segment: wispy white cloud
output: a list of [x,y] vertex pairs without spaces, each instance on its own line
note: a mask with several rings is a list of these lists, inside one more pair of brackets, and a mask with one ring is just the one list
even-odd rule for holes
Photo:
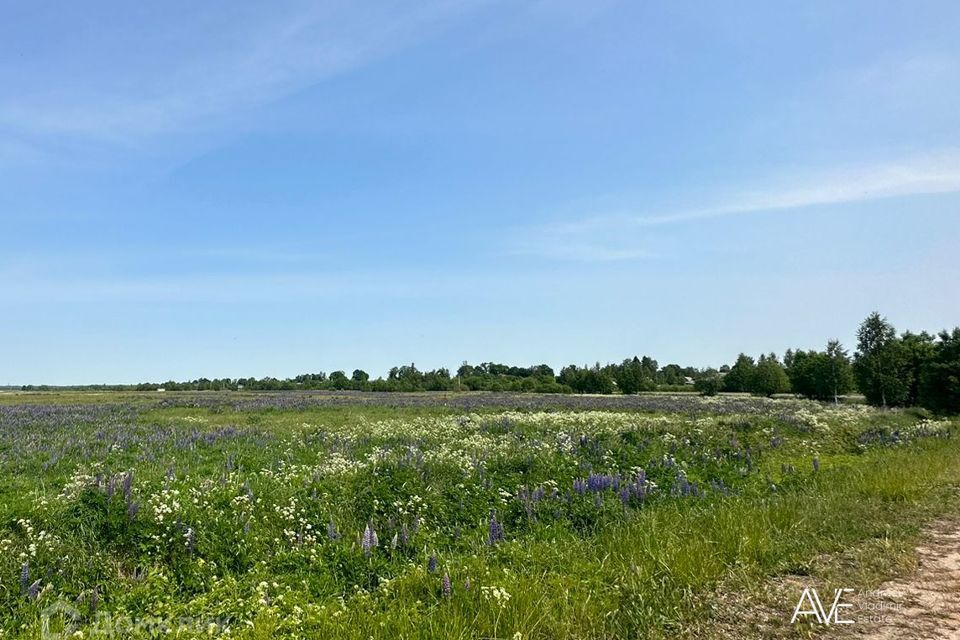
[[903,158],[885,163],[840,167],[808,173],[801,177],[771,179],[765,187],[735,191],[726,197],[718,196],[716,204],[673,211],[647,213],[636,211],[609,213],[559,221],[523,230],[514,240],[511,250],[515,253],[570,260],[595,261],[629,260],[653,256],[652,248],[643,245],[645,238],[640,230],[738,215],[782,212],[820,206],[838,205],[898,197],[943,193],[960,192],[960,150],[951,149]]
[[[201,5],[173,21],[167,14],[163,23],[150,14],[135,16],[133,36],[122,29],[91,28],[98,39],[73,48],[69,42],[43,51],[36,61],[19,55],[24,71],[12,74],[0,97],[0,127],[24,136],[76,136],[114,141],[135,141],[141,137],[187,129],[206,121],[289,94],[324,79],[359,67],[419,40],[484,0],[432,0],[363,8],[353,3],[277,2],[256,9],[228,3],[216,11],[204,10]],[[128,8],[129,13],[149,10]]]

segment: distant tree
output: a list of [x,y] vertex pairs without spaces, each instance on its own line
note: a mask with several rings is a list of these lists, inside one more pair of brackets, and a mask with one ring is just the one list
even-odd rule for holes
[[956,414],[960,413],[960,328],[956,328],[951,332],[944,331],[939,334],[933,357],[925,363],[921,373],[920,401],[923,406],[939,413],[947,413]]
[[907,353],[901,341],[897,338],[895,328],[878,313],[874,312],[865,319],[858,331],[858,347],[854,360],[854,372],[859,390],[863,393],[869,403],[885,407],[892,406],[902,406],[908,400],[911,384]]
[[640,364],[644,377],[656,383],[656,379],[659,368],[658,361],[647,356],[643,356],[640,360]]
[[642,389],[643,383],[643,371],[639,360],[635,358],[624,360],[621,364],[613,368],[613,376],[621,393],[626,394],[633,394],[637,393]]
[[723,381],[724,383],[723,387],[725,391],[736,392],[741,392],[750,391],[753,377],[756,366],[753,359],[745,354],[740,353],[735,363],[729,370]]
[[328,382],[330,388],[338,390],[346,389],[349,385],[349,381],[344,371],[340,370],[331,373]]
[[369,381],[369,374],[363,370],[359,369],[355,369],[352,374],[351,379],[352,381],[360,383],[365,383]]
[[839,341],[835,339],[828,341],[826,353],[829,364],[827,379],[829,387],[832,391],[833,399],[835,404],[839,404],[839,396],[849,393],[853,389],[854,383],[854,377],[850,359],[848,354]]
[[715,396],[723,388],[723,379],[718,375],[709,375],[697,379],[693,387],[704,396]]
[[757,395],[770,396],[779,393],[784,393],[790,390],[790,383],[785,370],[774,354],[770,354],[759,358],[751,376],[748,381],[748,391]]
[[909,382],[906,399],[904,403],[908,406],[916,406],[920,404],[922,370],[935,358],[937,350],[936,338],[925,331],[917,334],[908,331],[903,333],[900,339],[902,345],[905,360],[906,378]]
[[787,349],[784,355],[783,362],[784,367],[789,370],[792,365],[794,357],[794,353],[792,349]]
[[547,378],[552,379],[555,377],[554,370],[549,366],[545,364],[542,364],[531,367],[531,375],[541,378]]
[[671,386],[684,384],[684,373],[683,368],[676,364],[669,364],[660,369],[659,380],[660,384],[668,385]]
[[849,357],[838,341],[832,339],[824,352],[798,350],[792,354],[791,365],[787,370],[792,391],[806,397],[821,400],[833,399],[837,403],[839,395],[847,393],[852,389],[853,377]]

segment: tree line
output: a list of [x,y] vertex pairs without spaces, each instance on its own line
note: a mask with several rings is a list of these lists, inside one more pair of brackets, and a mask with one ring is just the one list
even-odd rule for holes
[[734,365],[716,377],[700,379],[696,385],[703,393],[712,394],[720,391],[747,392],[767,396],[780,393],[792,393],[813,399],[838,401],[841,396],[857,391],[863,395],[869,404],[886,407],[920,406],[940,413],[960,413],[960,328],[942,331],[936,336],[925,331],[918,334],[908,331],[898,335],[894,325],[875,311],[862,322],[857,333],[857,348],[852,358],[838,341],[830,340],[823,351],[786,350],[782,361],[774,354],[764,355],[756,360],[744,354],[739,355]]
[[[344,370],[299,375],[293,378],[202,378],[185,382],[142,383],[137,385],[96,385],[76,388],[98,389],[194,391],[223,390],[349,390],[383,392],[452,391],[623,394],[660,390],[698,391],[706,396],[728,391],[768,396],[790,393],[817,400],[838,402],[840,397],[859,391],[870,404],[887,407],[920,406],[941,413],[960,413],[960,327],[937,334],[904,332],[900,335],[889,321],[876,312],[869,315],[858,328],[856,349],[852,357],[837,340],[830,340],[823,350],[788,349],[780,359],[774,352],[754,358],[741,353],[732,365],[701,369],[673,364],[662,366],[650,356],[632,357],[615,364],[569,365],[557,372],[546,364],[523,367],[488,362],[474,365],[465,362],[453,373],[445,367],[422,372],[414,364],[392,367],[386,377],[372,379],[367,372],[357,368],[348,375]],[[48,389],[52,387],[25,385],[22,390]]]

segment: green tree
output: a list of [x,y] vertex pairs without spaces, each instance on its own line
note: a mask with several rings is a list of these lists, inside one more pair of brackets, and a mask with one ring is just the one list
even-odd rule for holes
[[732,392],[742,392],[749,391],[751,386],[751,382],[756,366],[753,359],[745,354],[741,353],[734,364],[724,378],[724,390]]
[[718,375],[712,375],[704,376],[696,380],[694,387],[701,395],[708,396],[715,396],[723,388],[723,379]]
[[767,356],[761,356],[758,361],[749,380],[748,388],[750,392],[768,397],[778,393],[784,393],[790,390],[790,382],[783,367],[774,354]]
[[921,373],[920,400],[923,406],[939,413],[960,414],[960,328],[956,328],[951,332],[944,331],[940,333],[933,357],[925,363]]
[[826,355],[829,367],[827,373],[828,388],[832,390],[833,399],[835,404],[839,404],[839,396],[849,393],[853,389],[854,383],[853,371],[849,355],[838,340],[830,340],[827,345]]
[[907,354],[901,341],[897,338],[895,328],[878,313],[874,312],[865,319],[858,331],[858,347],[854,360],[854,372],[859,390],[863,393],[869,403],[885,407],[892,406],[901,406],[907,401],[911,384]]
[[806,397],[821,400],[833,399],[837,403],[840,395],[847,393],[851,390],[853,383],[853,376],[849,358],[839,341],[831,340],[824,352],[798,350],[792,354],[790,365],[787,369],[792,391]]
[[337,390],[342,390],[348,388],[349,384],[349,381],[344,371],[340,370],[331,373],[329,377],[328,383],[331,388]]
[[633,394],[637,393],[643,389],[644,373],[639,360],[636,358],[624,360],[622,364],[613,368],[613,376],[621,393],[626,394]]
[[918,334],[907,331],[902,334],[900,340],[902,344],[909,383],[905,404],[909,406],[916,406],[920,404],[922,370],[935,358],[937,351],[936,337],[924,331]]

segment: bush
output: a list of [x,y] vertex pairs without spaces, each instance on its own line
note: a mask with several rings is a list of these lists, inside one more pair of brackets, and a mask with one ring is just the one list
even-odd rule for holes
[[696,380],[694,387],[702,396],[715,396],[722,389],[722,379],[717,376],[712,376]]

